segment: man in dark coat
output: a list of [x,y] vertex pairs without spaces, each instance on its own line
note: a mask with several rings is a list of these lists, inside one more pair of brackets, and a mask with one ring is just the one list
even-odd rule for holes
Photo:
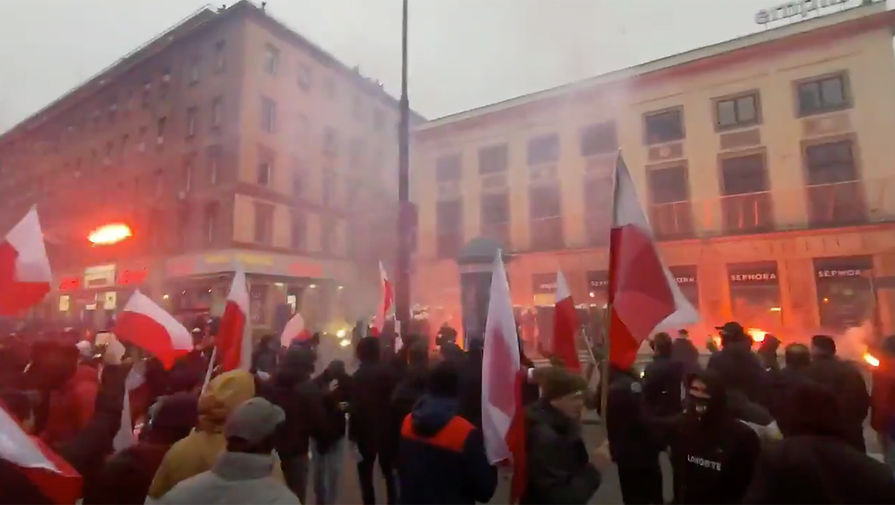
[[391,411],[390,428],[391,446],[388,453],[393,461],[397,461],[398,452],[404,419],[410,414],[417,401],[426,393],[426,382],[429,374],[428,353],[428,348],[424,342],[413,342],[406,353],[408,363],[403,375],[397,384],[391,397],[390,406]]
[[856,449],[864,453],[866,449],[863,433],[863,423],[868,413],[870,405],[870,397],[865,383],[861,374],[854,364],[839,359],[836,355],[836,345],[832,337],[824,335],[817,335],[812,338],[812,362],[807,371],[808,377],[832,391],[836,398],[846,435]]
[[729,322],[718,328],[721,335],[722,349],[710,357],[707,368],[717,374],[727,390],[741,390],[751,402],[767,405],[767,401],[769,378],[756,356],[751,352],[752,338],[746,334],[744,329],[738,322]]
[[842,424],[835,395],[825,387],[807,381],[796,387],[789,396],[797,416],[784,440],[766,447],[759,459],[753,479],[743,503],[760,504],[795,503],[842,504],[895,503],[895,478],[889,468],[855,449],[842,431]]
[[482,425],[481,403],[482,393],[483,342],[479,339],[469,342],[468,350],[459,370],[460,377],[459,381],[460,387],[459,393],[460,409],[460,415],[481,429]]
[[797,414],[789,401],[789,397],[794,389],[800,385],[810,381],[806,373],[811,362],[810,350],[804,344],[794,343],[786,346],[784,354],[785,367],[771,375],[771,384],[769,400],[769,409],[771,414],[777,422],[782,434],[787,435],[791,427],[793,416]]
[[668,333],[659,333],[653,338],[652,345],[654,352],[653,361],[645,368],[643,380],[643,399],[657,416],[669,416],[681,412],[681,388],[683,380],[683,365],[679,362],[672,359],[672,343]]
[[678,336],[672,344],[672,359],[681,364],[685,374],[693,373],[700,368],[699,361],[699,352],[689,337],[689,332],[685,329],[678,330]]
[[346,430],[346,421],[345,416],[351,393],[351,377],[345,372],[345,364],[340,360],[333,360],[319,376],[314,379],[315,387],[321,392],[327,429],[318,431],[312,435],[313,473],[313,484],[317,505],[330,505],[336,503],[339,478],[342,467],[344,452],[344,438]]
[[459,415],[457,398],[458,374],[452,362],[442,362],[434,368],[427,380],[427,392],[404,420],[401,431],[400,459],[398,467],[401,503],[412,504],[472,504],[476,502],[489,502],[497,485],[497,470],[488,463],[481,431]]

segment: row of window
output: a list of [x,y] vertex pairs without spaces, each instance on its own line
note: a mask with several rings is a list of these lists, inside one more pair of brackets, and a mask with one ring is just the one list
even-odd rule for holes
[[[347,234],[342,233],[345,223],[341,222],[330,216],[321,215],[320,232],[320,248],[322,253],[343,256],[347,253],[347,247],[343,242],[348,239]],[[269,246],[273,244],[274,205],[260,202],[254,202],[254,216],[253,239],[255,243]],[[308,251],[308,226],[306,213],[296,211],[292,213],[291,220],[290,247],[297,251]]]

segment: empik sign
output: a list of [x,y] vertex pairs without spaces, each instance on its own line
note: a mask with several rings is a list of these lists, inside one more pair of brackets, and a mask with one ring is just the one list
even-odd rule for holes
[[782,19],[790,18],[798,16],[802,18],[806,17],[811,13],[827,8],[846,3],[850,0],[798,0],[783,3],[769,9],[762,9],[755,14],[755,22],[759,24],[765,24]]

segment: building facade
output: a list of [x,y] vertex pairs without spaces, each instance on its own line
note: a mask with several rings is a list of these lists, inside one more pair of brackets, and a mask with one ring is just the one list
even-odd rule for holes
[[[236,263],[242,263],[248,275],[253,323],[258,329],[274,329],[299,307],[316,327],[334,318],[349,320],[374,312],[378,287],[378,260],[392,258],[386,247],[395,213],[398,103],[383,91],[381,85],[346,66],[247,1],[226,8],[201,10],[0,136],[0,227],[10,227],[32,204],[38,207],[57,284],[38,314],[58,320],[103,325],[106,317],[122,307],[133,288],[143,290],[178,314],[220,310]],[[95,227],[121,221],[133,228],[133,237],[113,246],[91,247],[86,238]]]
[[464,244],[479,235],[495,239],[513,255],[507,266],[513,299],[528,349],[542,347],[550,339],[555,272],[562,269],[579,306],[600,309],[606,302],[611,176],[619,149],[631,173],[665,259],[683,289],[701,313],[704,322],[692,329],[701,341],[715,326],[731,319],[793,339],[823,328],[834,332],[867,321],[886,333],[895,329],[895,145],[895,54],[892,49],[895,13],[873,4],[799,22],[571,84],[424,123],[414,130],[413,187],[419,218],[415,295],[435,323],[449,321],[459,329],[464,295],[455,256]]

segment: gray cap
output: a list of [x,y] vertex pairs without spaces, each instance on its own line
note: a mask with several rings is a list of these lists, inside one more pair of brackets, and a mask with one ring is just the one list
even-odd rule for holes
[[285,420],[285,413],[281,408],[260,397],[253,397],[238,406],[235,411],[230,414],[224,426],[224,433],[227,438],[236,437],[251,443],[259,443],[273,433],[277,426]]

